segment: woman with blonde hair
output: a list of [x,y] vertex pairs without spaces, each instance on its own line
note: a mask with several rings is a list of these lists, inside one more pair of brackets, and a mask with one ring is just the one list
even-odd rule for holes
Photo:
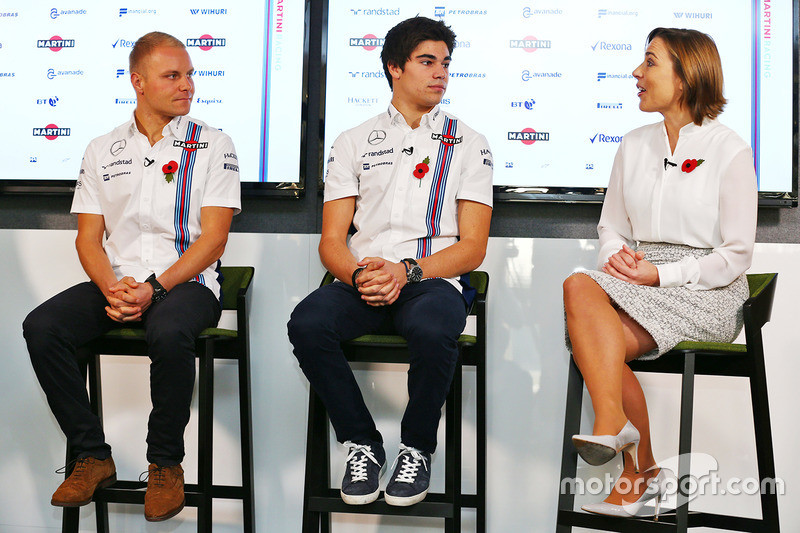
[[757,184],[750,147],[738,135],[715,119],[725,106],[721,62],[712,38],[695,30],[656,28],[649,34],[643,62],[634,71],[641,111],[662,113],[663,121],[633,130],[625,135],[616,155],[598,227],[600,248],[597,271],[584,271],[567,277],[563,285],[568,337],[574,359],[583,376],[596,414],[592,434],[572,437],[580,456],[591,465],[604,464],[623,451],[624,467],[622,475],[604,502],[583,506],[585,511],[616,516],[641,514],[644,503],[656,499],[656,514],[665,490],[665,476],[653,457],[646,401],[639,382],[626,363],[637,358],[654,360],[683,340],[733,342],[742,328],[742,305],[749,295],[745,272],[751,264],[757,217]]

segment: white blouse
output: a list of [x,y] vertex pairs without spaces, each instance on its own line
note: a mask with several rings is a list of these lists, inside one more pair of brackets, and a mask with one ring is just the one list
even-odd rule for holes
[[[600,246],[598,262],[600,267],[625,244],[632,247],[637,242],[662,242],[714,249],[712,253],[700,258],[687,257],[678,262],[657,266],[661,287],[684,286],[695,291],[727,286],[748,269],[751,263],[757,222],[757,181],[750,147],[733,131],[715,120],[706,119],[701,127],[691,123],[681,128],[675,151],[671,154],[665,126],[662,122],[638,128],[625,135],[616,155],[598,227]],[[702,162],[688,173],[682,167],[685,161],[695,159]]]

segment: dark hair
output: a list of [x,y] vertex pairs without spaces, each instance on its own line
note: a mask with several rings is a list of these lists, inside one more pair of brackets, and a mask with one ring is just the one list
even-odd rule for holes
[[139,38],[134,45],[129,56],[129,66],[130,72],[134,72],[141,67],[142,60],[151,54],[156,47],[163,46],[170,46],[180,48],[185,48],[184,44],[179,40],[171,35],[161,32],[154,31],[146,34]]
[[681,102],[689,111],[695,124],[701,125],[704,118],[716,118],[722,111],[727,101],[723,95],[723,75],[720,57],[716,45],[710,36],[696,30],[658,27],[649,33],[647,40],[647,45],[657,37],[663,41],[672,58],[675,73],[683,82],[684,90]]
[[450,55],[455,47],[456,35],[443,21],[437,21],[424,17],[417,16],[402,21],[388,31],[385,38],[381,54],[381,58],[385,74],[390,87],[393,88],[393,81],[388,68],[391,64],[398,66],[403,69],[405,64],[410,58],[411,54],[422,41],[442,41],[447,45]]

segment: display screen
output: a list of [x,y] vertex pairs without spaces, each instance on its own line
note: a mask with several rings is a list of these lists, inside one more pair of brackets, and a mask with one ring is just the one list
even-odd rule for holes
[[751,144],[763,204],[796,205],[797,181],[797,88],[793,79],[797,72],[797,0],[678,0],[667,2],[597,1],[584,0],[537,2],[514,0],[491,3],[467,0],[433,2],[421,0],[379,4],[366,0],[328,0],[325,107],[325,145],[329,147],[338,134],[385,110],[392,96],[380,62],[382,39],[393,25],[416,14],[445,21],[457,35],[443,107],[488,138],[494,157],[495,198],[570,201],[601,201],[619,143],[629,130],[662,120],[661,114],[640,112],[633,70],[642,62],[648,33],[655,27],[693,28],[709,34],[715,40],[722,59],[725,95],[729,103],[718,119]]
[[135,41],[143,34],[157,30],[173,35],[186,45],[194,66],[195,93],[190,115],[230,134],[236,147],[244,193],[274,192],[296,195],[302,188],[304,49],[307,8],[305,1],[268,0],[264,2],[230,0],[213,3],[182,0],[167,2],[110,2],[98,0],[48,3],[6,0],[0,4],[0,92],[4,105],[0,106],[0,151],[2,158],[0,173],[4,190],[47,190],[61,183],[74,185],[84,150],[90,140],[129,120],[136,105],[127,59]]

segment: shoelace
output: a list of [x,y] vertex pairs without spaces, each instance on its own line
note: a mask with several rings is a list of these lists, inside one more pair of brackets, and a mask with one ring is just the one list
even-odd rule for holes
[[[152,469],[153,478],[153,482],[155,486],[160,487],[164,485],[164,480],[166,467],[160,467],[156,466],[156,468]],[[148,481],[152,470],[148,470],[141,473],[139,477],[140,482]]]
[[66,465],[60,468],[55,471],[56,474],[64,474],[71,465],[75,464],[74,468],[71,475],[79,477],[85,472],[87,462],[90,457],[83,457],[72,461]]
[[427,460],[418,449],[409,446],[405,446],[401,442],[400,447],[400,453],[392,465],[392,471],[401,457],[403,461],[400,472],[395,479],[396,482],[400,482],[412,484],[415,482],[420,463],[424,466],[426,471],[428,471]]
[[[371,445],[361,445],[348,441],[343,444],[351,449],[346,461],[350,464],[351,474],[351,482],[368,481],[367,466],[367,459],[380,466],[371,449]],[[357,457],[360,453],[361,457]]]

